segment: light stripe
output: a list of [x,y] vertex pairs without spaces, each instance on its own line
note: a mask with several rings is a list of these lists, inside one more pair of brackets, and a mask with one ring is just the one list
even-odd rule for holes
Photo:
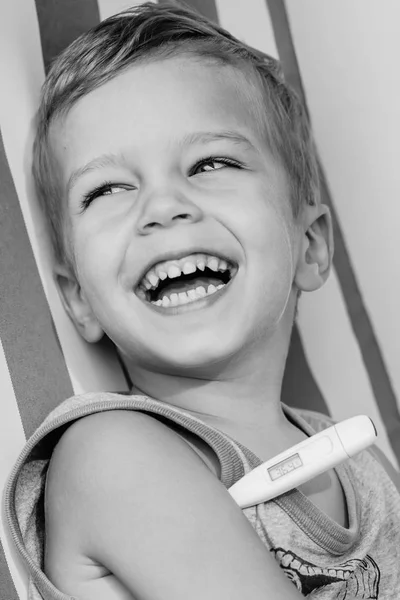
[[[2,343],[0,338],[0,382],[1,404],[0,435],[0,487],[2,491],[9,475],[25,442],[25,436],[6,360]],[[7,563],[0,564],[0,589],[2,593],[1,599],[7,600],[8,596],[3,595],[5,591],[8,595],[15,587],[21,599],[27,597],[27,574],[22,565],[13,543],[5,526],[4,505],[2,509],[0,521],[0,540]]]
[[[335,236],[336,242],[335,265],[351,321],[376,400],[396,455],[400,460],[400,415],[394,385],[400,395],[400,373],[398,366],[400,347],[400,320],[397,306],[400,289],[400,278],[392,275],[400,272],[400,253],[398,249],[398,203],[394,201],[400,184],[400,178],[396,160],[390,160],[397,154],[398,138],[396,123],[400,126],[400,110],[392,100],[400,89],[400,77],[393,79],[392,73],[398,71],[396,57],[400,48],[399,37],[386,35],[400,13],[399,4],[388,2],[388,12],[383,14],[378,3],[352,5],[328,2],[322,6],[305,0],[302,6],[290,0],[287,4],[303,74],[316,137],[335,200],[335,210],[339,212],[341,227],[335,217]],[[376,39],[387,45],[387,66],[382,70],[381,53],[376,52]],[[361,16],[372,28],[368,40],[358,29]],[[378,73],[385,85],[371,88],[371,73]],[[383,148],[393,148],[383,160],[377,149],[378,144]],[[390,128],[383,126],[379,116],[383,113],[391,124]],[[346,70],[338,69],[338,64],[346,64]],[[368,63],[363,59],[367,52],[369,57]],[[330,203],[326,191],[324,201]],[[318,50],[320,60],[314,60]],[[380,211],[382,199],[386,204]],[[390,294],[386,293],[390,281]],[[343,19],[343,9],[348,15]]]
[[[109,17],[129,8],[143,4],[143,0],[97,0],[100,20],[103,20]],[[157,0],[153,0],[154,2]]]
[[278,51],[275,39],[272,23],[264,0],[246,0],[246,2],[232,2],[232,0],[216,0],[216,5],[220,24],[239,39],[244,42],[263,52],[278,59]]
[[[378,339],[397,399],[400,404],[400,314],[398,308],[398,300],[400,293],[400,260],[398,226],[400,219],[398,192],[400,188],[400,171],[398,167],[398,139],[400,131],[400,76],[398,66],[400,43],[398,28],[400,17],[400,3],[396,0],[388,0],[383,4],[377,0],[366,2],[360,0],[317,3],[304,0],[300,12],[298,2],[287,3],[311,106],[313,105],[315,128],[337,209],[364,301],[373,324],[375,335]],[[317,47],[321,58],[319,62],[312,60]]]
[[[327,283],[318,291],[302,295],[299,308],[299,325],[308,362],[315,378],[323,392],[332,417],[336,420],[341,420],[357,414],[367,414],[373,420],[378,432],[377,444],[397,469],[398,465],[368,377],[357,340],[353,334],[350,318],[347,312],[343,294],[337,279],[336,269],[333,269]],[[318,337],[317,342],[315,338],[316,331]]]

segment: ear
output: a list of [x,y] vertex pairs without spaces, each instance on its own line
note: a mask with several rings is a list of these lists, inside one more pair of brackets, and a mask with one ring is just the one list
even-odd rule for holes
[[59,293],[60,298],[65,310],[73,322],[80,335],[88,342],[93,343],[97,342],[103,337],[104,333],[97,319],[94,314],[86,297],[74,273],[65,266],[56,264],[53,269],[54,280]]
[[322,287],[328,278],[331,268],[334,249],[332,221],[331,214],[328,206],[323,204],[318,206],[311,206],[307,205],[303,211],[301,219],[299,253],[294,281],[298,289],[302,291],[313,291]]

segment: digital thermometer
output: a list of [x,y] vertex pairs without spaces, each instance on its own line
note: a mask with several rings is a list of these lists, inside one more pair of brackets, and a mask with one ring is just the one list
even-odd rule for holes
[[363,414],[347,419],[324,430],[312,436],[278,455],[254,469],[239,480],[229,489],[229,493],[240,507],[244,508],[268,501],[300,485],[346,460],[372,444],[376,441],[377,433],[375,427],[371,419]]

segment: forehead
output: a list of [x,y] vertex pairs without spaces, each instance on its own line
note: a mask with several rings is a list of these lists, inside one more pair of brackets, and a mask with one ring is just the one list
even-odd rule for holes
[[[59,163],[67,170],[73,169],[103,152],[119,152],[123,149],[140,149],[142,154],[146,152],[147,147],[165,149],[184,136],[203,130],[234,129],[247,135],[255,146],[263,144],[253,106],[248,102],[250,84],[238,70],[232,67],[205,63],[191,58],[180,57],[133,66],[77,101],[63,119],[55,122],[50,130],[50,141]],[[257,94],[254,85],[253,96]]]

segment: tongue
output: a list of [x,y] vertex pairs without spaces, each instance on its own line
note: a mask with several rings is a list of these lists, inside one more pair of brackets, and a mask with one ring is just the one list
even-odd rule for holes
[[162,299],[165,295],[170,299],[171,294],[175,293],[179,294],[180,293],[185,292],[191,289],[195,289],[200,286],[203,286],[207,292],[207,290],[209,285],[213,284],[216,287],[222,283],[221,279],[209,277],[199,277],[186,282],[177,280],[176,282],[172,282],[165,286],[162,290],[158,296],[158,299]]

